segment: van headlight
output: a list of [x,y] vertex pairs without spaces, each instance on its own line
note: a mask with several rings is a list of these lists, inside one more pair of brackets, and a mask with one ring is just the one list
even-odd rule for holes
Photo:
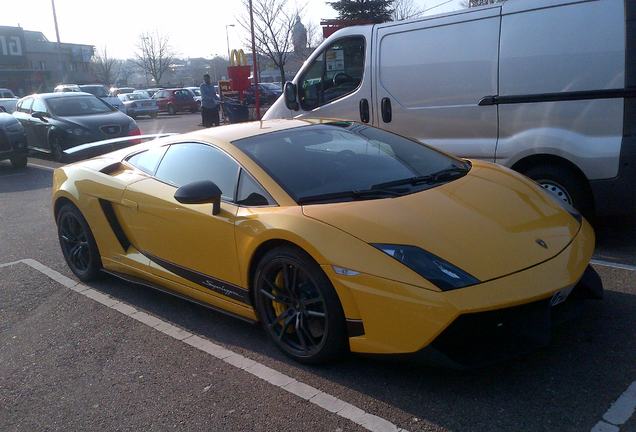
[[371,245],[400,262],[426,279],[435,285],[443,291],[461,288],[480,283],[478,279],[445,260],[418,247],[407,245],[383,244],[373,244]]

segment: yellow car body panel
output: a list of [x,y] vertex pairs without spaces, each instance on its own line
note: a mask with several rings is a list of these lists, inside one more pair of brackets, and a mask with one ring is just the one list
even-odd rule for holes
[[[177,293],[250,320],[258,319],[249,301],[253,264],[262,246],[285,241],[303,249],[319,264],[335,288],[347,319],[363,321],[364,335],[349,337],[351,351],[370,353],[409,353],[425,347],[460,314],[505,308],[548,297],[579,282],[594,250],[594,233],[587,222],[580,223],[544,193],[536,184],[516,173],[493,164],[474,161],[470,173],[459,179],[427,190],[395,198],[328,204],[300,206],[259,166],[230,142],[240,138],[310,123],[303,121],[274,121],[219,128],[158,140],[55,170],[52,197],[56,208],[66,199],[79,208],[91,228],[106,270],[150,281]],[[128,155],[146,148],[181,142],[200,142],[214,145],[229,154],[267,190],[279,205],[263,207],[242,207],[223,201],[220,214],[213,216],[211,204],[184,205],[174,200],[175,187],[157,180],[122,161]],[[476,285],[444,292],[412,270],[369,243],[388,243],[418,246],[454,264],[482,281]],[[242,291],[248,301],[240,301],[218,290],[213,292],[168,268],[170,263],[185,267],[205,278],[205,274],[226,282],[235,292]],[[124,250],[105,212],[103,201],[107,200],[132,246]],[[333,265],[358,272],[349,276],[335,273]],[[159,265],[148,257],[159,257],[168,264]],[[110,165],[116,166],[105,173],[99,171]],[[547,249],[536,242],[543,239]]]

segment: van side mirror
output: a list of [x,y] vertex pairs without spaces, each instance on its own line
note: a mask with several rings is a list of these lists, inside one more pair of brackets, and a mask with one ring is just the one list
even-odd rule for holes
[[288,109],[295,111],[299,110],[299,105],[297,99],[297,88],[295,84],[291,82],[286,82],[284,88],[284,92],[285,104]]
[[185,204],[199,204],[212,203],[213,205],[212,215],[220,214],[220,204],[222,192],[215,183],[209,180],[203,180],[190,183],[180,187],[176,190],[174,197],[178,202]]

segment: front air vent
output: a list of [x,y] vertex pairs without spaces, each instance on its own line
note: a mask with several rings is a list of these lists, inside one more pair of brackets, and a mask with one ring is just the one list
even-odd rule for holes
[[119,162],[115,162],[113,163],[108,165],[101,169],[100,168],[100,172],[105,174],[110,175],[123,169],[123,165]]
[[111,202],[103,199],[99,199],[99,203],[110,226],[113,232],[124,251],[127,251],[131,244],[124,231],[115,213],[113,206]]

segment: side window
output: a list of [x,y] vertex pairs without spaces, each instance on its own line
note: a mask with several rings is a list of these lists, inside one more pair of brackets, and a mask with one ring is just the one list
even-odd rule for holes
[[34,99],[32,107],[32,111],[35,112],[48,112],[48,110],[45,103],[42,99],[36,98],[38,99]]
[[156,147],[136,154],[132,156],[127,159],[128,163],[145,172],[149,174],[153,175],[167,148],[167,146],[163,146],[161,147]]
[[238,187],[237,196],[237,204],[245,206],[262,206],[273,205],[276,203],[273,199],[253,178],[253,177],[244,170],[241,170]]
[[298,82],[298,90],[301,107],[306,111],[328,103],[354,91],[358,88],[363,78],[365,55],[365,39],[361,36],[354,36],[341,39],[328,46],[325,50],[316,57]]
[[28,98],[24,100],[23,99],[21,106],[20,112],[24,112],[26,113],[30,112],[31,107],[33,103],[33,98]]
[[239,171],[239,165],[223,152],[209,145],[194,143],[172,144],[162,160],[155,174],[158,179],[178,187],[196,181],[211,180],[221,189],[223,199],[233,202],[235,193]]

